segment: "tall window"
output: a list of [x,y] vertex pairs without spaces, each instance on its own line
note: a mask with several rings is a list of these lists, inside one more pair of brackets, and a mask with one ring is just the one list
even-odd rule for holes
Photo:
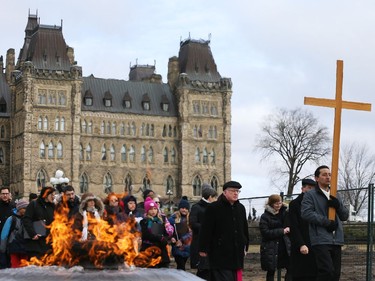
[[38,190],[40,190],[44,187],[46,186],[46,175],[44,171],[42,170],[40,170],[37,174],[36,183]]
[[206,148],[204,148],[203,151],[203,164],[208,164],[208,153]]
[[121,149],[121,160],[122,162],[126,162],[127,160],[127,152],[126,145],[123,145]]
[[128,174],[125,179],[124,184],[125,184],[124,191],[127,192],[131,193],[132,183],[132,179],[130,175],[131,174]]
[[117,131],[117,126],[115,122],[113,122],[112,125],[112,135],[116,135]]
[[173,179],[170,175],[167,177],[166,184],[166,193],[167,195],[168,191],[172,191],[174,195],[174,183]]
[[80,144],[80,148],[79,159],[82,160],[84,159],[84,155],[83,148],[82,144]]
[[129,161],[133,163],[135,162],[135,149],[133,145],[130,147],[129,156]]
[[211,164],[215,164],[216,162],[216,154],[214,150],[215,149],[212,149],[210,154],[211,160]]
[[80,177],[79,179],[80,191],[81,194],[88,192],[88,179],[86,174],[84,172]]
[[100,131],[103,136],[105,133],[105,123],[106,122],[102,121],[101,126],[101,131]]
[[45,145],[43,141],[42,141],[39,146],[39,157],[43,159],[45,158]]
[[106,160],[107,158],[106,151],[106,147],[104,143],[101,150],[101,160]]
[[61,117],[60,124],[60,131],[65,131],[65,118],[63,117]]
[[211,185],[217,192],[218,188],[218,180],[216,176],[213,176],[211,180]]
[[5,138],[5,127],[3,124],[0,129],[0,138],[3,139]]
[[148,163],[150,163],[150,164],[154,162],[154,154],[153,149],[151,146],[148,151]]
[[59,159],[63,158],[63,147],[61,142],[58,142],[57,147],[57,158]]
[[202,192],[201,184],[201,180],[199,176],[197,174],[194,179],[192,184],[193,188],[193,195],[196,196],[201,196]]
[[83,120],[81,124],[81,132],[83,133],[87,133],[87,125],[86,120]]
[[141,149],[141,163],[145,163],[146,161],[146,151],[145,146],[142,146]]
[[165,147],[163,151],[163,155],[164,163],[168,163],[168,149]]
[[48,118],[46,117],[44,117],[43,128],[43,130],[48,130]]
[[55,119],[55,131],[58,131],[59,129],[60,119],[61,118],[57,117]]
[[110,159],[111,161],[115,161],[115,148],[113,144],[112,144],[110,148]]
[[49,159],[53,159],[54,157],[54,147],[52,141],[50,141],[48,145],[48,157]]
[[134,122],[132,122],[131,127],[131,135],[134,136],[136,135],[136,127]]
[[110,135],[111,133],[111,124],[108,120],[107,125],[107,129],[106,134]]
[[92,134],[92,127],[93,125],[91,119],[88,123],[87,132],[88,134]]
[[104,176],[103,181],[103,188],[105,193],[108,194],[112,192],[112,178],[110,174],[108,173]]
[[200,155],[200,151],[199,148],[196,148],[195,157],[195,163],[200,163],[201,161]]
[[42,117],[38,117],[38,130],[42,130],[43,128],[43,122]]
[[120,135],[123,136],[125,135],[125,124],[123,123],[121,123],[120,128]]
[[4,164],[5,163],[4,156],[4,152],[2,147],[0,147],[0,164]]
[[89,143],[86,147],[86,160],[90,161],[91,159],[91,150],[92,152],[91,146]]
[[176,152],[174,147],[172,147],[171,154],[171,162],[172,164],[176,164],[177,160],[176,162]]

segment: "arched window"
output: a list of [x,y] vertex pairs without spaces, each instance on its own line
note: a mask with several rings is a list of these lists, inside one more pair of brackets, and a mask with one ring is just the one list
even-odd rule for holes
[[135,149],[133,145],[130,147],[129,156],[129,161],[133,163],[135,162]]
[[131,135],[131,127],[129,122],[127,125],[127,133],[125,134],[130,135]]
[[42,117],[38,117],[38,130],[42,130],[43,128],[43,122]]
[[208,153],[206,148],[204,148],[203,151],[203,164],[208,164]]
[[82,134],[83,133],[87,133],[87,125],[86,120],[83,120],[82,122],[81,129]]
[[175,137],[176,139],[177,135],[177,128],[175,125],[173,128],[173,137]]
[[211,160],[211,164],[215,164],[216,162],[216,154],[214,150],[215,149],[212,149],[210,154]]
[[147,175],[143,178],[142,185],[143,183],[143,190],[150,189],[151,189],[151,185],[150,180]]
[[154,154],[153,149],[150,145],[150,147],[148,151],[148,163],[150,163],[150,164],[154,162]]
[[4,156],[4,152],[2,147],[0,147],[0,164],[4,164],[5,162]]
[[89,143],[86,147],[86,160],[89,161],[91,160],[91,150],[92,152],[91,146]]
[[131,135],[134,136],[136,135],[136,127],[134,122],[132,122],[131,127]]
[[199,176],[197,174],[194,179],[192,184],[193,188],[193,195],[196,196],[201,196],[202,192],[201,184],[201,180]]
[[217,139],[217,128],[218,127],[214,126],[213,131],[213,135],[214,139]]
[[145,125],[146,124],[142,123],[140,129],[140,135],[143,136],[145,135]]
[[168,163],[168,149],[165,147],[163,151],[163,155],[164,163]]
[[168,137],[172,137],[172,132],[173,134],[172,130],[172,127],[173,126],[169,125],[168,133]]
[[167,133],[167,128],[165,124],[164,124],[162,133],[162,137],[166,137]]
[[100,131],[103,136],[105,133],[105,123],[106,122],[102,121],[101,126],[101,131]]
[[113,144],[112,144],[110,148],[110,159],[111,161],[115,161],[115,148]]
[[82,160],[84,159],[84,155],[83,148],[82,144],[80,144],[80,148],[79,159]]
[[3,124],[0,129],[0,138],[3,139],[5,138],[5,127]]
[[42,159],[46,158],[45,157],[45,145],[43,141],[42,141],[39,146],[39,157]]
[[106,149],[106,145],[104,144],[102,145],[101,154],[101,160],[106,160],[107,158],[106,151],[107,153]]
[[193,137],[196,138],[197,138],[198,134],[197,132],[198,132],[197,126],[195,125],[193,129]]
[[122,162],[126,162],[127,160],[127,152],[126,145],[123,145],[121,149],[121,160]]
[[121,123],[120,128],[120,135],[123,136],[125,135],[125,124],[123,123]]
[[152,123],[150,126],[150,136],[152,136],[153,138],[154,134],[154,126]]
[[88,134],[92,134],[92,128],[93,124],[91,120],[88,122],[87,132]]
[[59,93],[59,97],[58,95],[59,101],[59,105],[65,105],[66,103],[66,99],[65,95],[63,91],[62,91],[60,92]]
[[141,163],[145,163],[146,161],[146,151],[145,146],[142,146],[141,149]]
[[108,194],[112,192],[113,191],[112,184],[112,178],[110,174],[108,173],[104,176],[103,181],[103,185],[104,193]]
[[131,174],[128,174],[125,179],[124,182],[125,185],[124,190],[125,192],[129,192],[131,195],[132,187],[132,179],[130,175]]
[[44,117],[43,128],[43,130],[48,130],[48,118],[46,117]]
[[146,136],[150,136],[150,125],[148,124],[146,124],[146,130],[145,134]]
[[59,159],[63,158],[63,146],[61,142],[58,142],[57,147],[57,158]]
[[199,148],[196,148],[195,157],[195,163],[200,163],[201,161],[200,155],[200,151]]
[[63,117],[61,117],[60,124],[60,131],[65,131],[65,118]]
[[89,188],[88,187],[88,179],[86,174],[84,173],[80,176],[79,180],[80,192],[82,194],[88,192]]
[[107,129],[106,134],[110,135],[111,133],[111,124],[108,120],[107,125]]
[[176,164],[176,151],[174,147],[172,147],[171,154],[171,162],[172,164]]
[[57,117],[55,119],[55,131],[58,131],[59,129],[60,119],[61,118]]
[[53,159],[54,157],[54,147],[52,141],[50,141],[48,145],[48,157],[49,159]]
[[199,124],[198,131],[198,137],[201,138],[202,138],[203,133],[202,128],[201,124],[200,126]]
[[114,137],[117,133],[117,127],[116,122],[113,122],[112,125],[112,135],[114,135]]
[[39,191],[40,190],[44,187],[46,186],[46,175],[44,171],[42,170],[40,170],[37,174],[36,180],[36,184]]
[[212,188],[214,188],[217,192],[218,188],[219,184],[218,185],[218,180],[216,176],[213,176],[210,183],[211,183]]
[[167,178],[166,183],[166,194],[168,194],[168,191],[172,191],[172,194],[175,194],[174,185],[174,181],[172,177],[172,176],[169,175]]

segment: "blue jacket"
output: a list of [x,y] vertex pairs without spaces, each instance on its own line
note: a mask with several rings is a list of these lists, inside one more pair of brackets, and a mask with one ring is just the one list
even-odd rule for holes
[[342,222],[347,220],[349,216],[349,212],[347,208],[343,205],[342,201],[338,196],[337,198],[340,202],[340,206],[338,210],[336,210],[336,221],[338,222],[338,226],[337,230],[333,232],[329,232],[326,228],[330,223],[328,216],[328,199],[321,189],[318,186],[305,194],[301,204],[301,215],[303,219],[309,222],[309,233],[312,246],[317,245],[344,245],[344,236]]

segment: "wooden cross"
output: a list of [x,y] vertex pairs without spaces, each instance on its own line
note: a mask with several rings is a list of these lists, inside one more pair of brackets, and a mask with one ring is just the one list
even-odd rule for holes
[[[371,104],[367,103],[363,103],[344,101],[342,99],[343,70],[343,60],[337,60],[336,81],[336,99],[328,99],[308,97],[304,97],[304,104],[307,105],[321,106],[335,108],[334,128],[333,141],[332,156],[331,177],[331,181],[330,194],[336,197],[337,190],[338,174],[339,154],[340,142],[341,120],[341,115],[342,109],[347,109],[367,111],[371,111]],[[329,212],[329,219],[334,221],[335,217],[335,209],[330,207]]]

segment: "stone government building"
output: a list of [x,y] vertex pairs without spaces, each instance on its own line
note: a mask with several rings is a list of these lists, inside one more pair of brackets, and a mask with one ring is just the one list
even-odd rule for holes
[[166,199],[168,190],[172,191],[174,200],[184,195],[193,200],[200,199],[202,183],[209,183],[220,191],[224,182],[230,180],[231,172],[231,105],[232,83],[230,78],[224,78],[219,74],[209,45],[211,41],[188,39],[180,42],[179,55],[169,58],[167,83],[163,83],[161,75],[155,73],[155,66],[137,64],[130,67],[129,80],[121,80],[82,76],[82,67],[75,61],[73,48],[66,44],[61,26],[42,25],[36,15],[29,14],[25,32],[24,44],[16,60],[15,49],[8,49],[5,62],[0,56],[0,184],[11,188],[14,197],[26,197],[31,192],[36,192],[49,183],[49,179],[54,176],[57,169],[61,169],[79,194],[88,191],[102,196],[111,191],[118,193],[131,192],[139,198],[143,189],[150,188]]

